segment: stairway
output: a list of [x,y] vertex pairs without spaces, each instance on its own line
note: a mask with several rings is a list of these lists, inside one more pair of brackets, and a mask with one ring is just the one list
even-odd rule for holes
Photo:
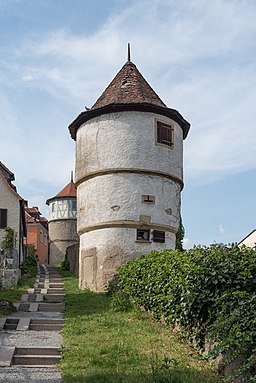
[[[0,318],[0,374],[7,372],[6,368],[12,370],[18,366],[26,368],[43,368],[56,366],[61,358],[61,336],[59,333],[63,326],[64,322],[63,316],[65,293],[61,276],[55,268],[51,266],[40,265],[33,290],[29,289],[27,293],[22,296],[21,301],[15,304],[17,311],[12,316],[5,318]],[[3,372],[1,367],[5,367]]]

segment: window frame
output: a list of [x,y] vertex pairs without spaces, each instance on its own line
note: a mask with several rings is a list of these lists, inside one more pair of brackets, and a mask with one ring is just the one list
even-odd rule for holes
[[[155,122],[155,141],[157,145],[159,145],[170,148],[171,150],[174,146],[174,126],[171,124],[161,120],[156,119]],[[170,137],[169,140],[165,140],[164,137],[165,133],[161,131],[161,128],[170,130],[170,132],[165,135],[168,135],[169,133]]]
[[[140,228],[136,230],[136,242],[150,243],[151,242],[150,239],[150,233],[151,235],[150,229],[142,229]],[[139,238],[139,232],[142,232],[147,233],[147,238]]]
[[165,243],[165,231],[159,230],[153,230],[152,233],[152,241],[154,242],[161,243]]

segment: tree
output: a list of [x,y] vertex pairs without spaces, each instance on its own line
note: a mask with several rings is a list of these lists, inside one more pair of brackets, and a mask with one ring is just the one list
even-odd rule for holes
[[182,219],[180,216],[180,222],[178,231],[176,235],[176,245],[175,249],[178,250],[183,251],[183,244],[182,242],[184,238],[185,233],[185,229],[182,223]]

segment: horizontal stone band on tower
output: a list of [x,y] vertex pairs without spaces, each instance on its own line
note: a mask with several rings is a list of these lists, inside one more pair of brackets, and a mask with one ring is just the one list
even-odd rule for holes
[[76,186],[78,186],[85,181],[86,181],[92,178],[104,175],[118,173],[124,173],[145,174],[155,176],[157,176],[169,179],[177,183],[181,186],[181,190],[183,189],[184,185],[183,181],[177,177],[164,172],[160,172],[157,170],[142,169],[126,168],[113,168],[109,169],[102,169],[94,172],[90,172],[85,175],[85,176],[80,178],[76,180]]
[[178,230],[177,228],[165,225],[159,224],[155,224],[153,223],[147,224],[141,221],[136,221],[124,220],[122,221],[118,221],[104,222],[94,225],[88,226],[79,231],[78,234],[81,235],[88,232],[101,229],[112,228],[135,228],[133,229],[142,228],[146,228],[149,230],[160,230],[176,234]]

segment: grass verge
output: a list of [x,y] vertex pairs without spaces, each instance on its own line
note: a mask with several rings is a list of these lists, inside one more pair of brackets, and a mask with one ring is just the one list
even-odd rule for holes
[[205,361],[201,360],[193,349],[183,343],[165,326],[152,320],[146,312],[131,310],[127,312],[113,312],[110,307],[110,298],[103,293],[95,293],[78,290],[78,282],[76,278],[65,273],[64,281],[66,293],[65,324],[62,334],[64,339],[63,356],[61,363],[62,378],[64,383],[193,383],[215,383],[220,382],[211,365]]
[[[32,278],[28,278],[20,279],[17,286],[9,289],[5,289],[1,287],[0,288],[0,301],[6,301],[12,303],[19,301],[22,295],[26,293],[29,288],[32,288],[35,282],[35,277],[30,277]],[[12,312],[16,310],[15,309],[11,304],[10,306],[4,307],[0,307],[0,317],[2,317],[8,315]]]

